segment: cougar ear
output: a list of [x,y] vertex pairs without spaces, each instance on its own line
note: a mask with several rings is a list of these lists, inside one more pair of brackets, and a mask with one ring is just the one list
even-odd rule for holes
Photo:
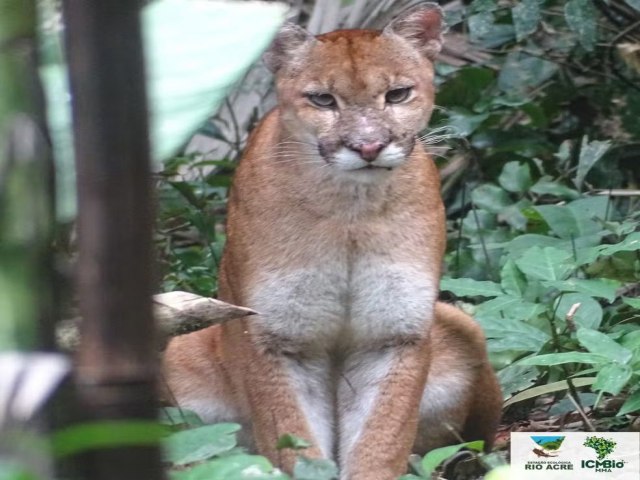
[[266,65],[274,74],[286,64],[295,60],[295,58],[302,49],[313,44],[316,40],[311,34],[301,27],[291,22],[286,22],[280,29],[276,35],[269,48],[264,54],[263,58]]
[[438,4],[430,2],[424,2],[403,12],[388,24],[383,31],[385,35],[398,35],[408,41],[425,56],[433,61],[441,49],[443,41],[443,34],[446,29],[443,22],[443,13]]

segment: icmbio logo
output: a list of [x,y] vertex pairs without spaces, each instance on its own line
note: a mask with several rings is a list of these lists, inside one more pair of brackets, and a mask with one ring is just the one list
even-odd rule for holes
[[625,464],[625,460],[611,460],[606,458],[615,452],[614,451],[617,444],[613,439],[608,439],[603,437],[591,436],[584,441],[583,446],[591,448],[595,451],[597,458],[596,460],[581,460],[581,468],[592,469],[598,472],[607,473],[611,473],[615,470],[624,468]]

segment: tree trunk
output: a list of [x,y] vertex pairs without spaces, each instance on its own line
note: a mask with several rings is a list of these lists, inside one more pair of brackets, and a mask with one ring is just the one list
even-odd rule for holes
[[[151,234],[152,222],[151,186],[145,81],[139,16],[140,2],[133,0],[64,0],[65,38],[73,106],[74,140],[77,174],[79,213],[78,226],[79,246],[78,289],[81,315],[83,319],[76,380],[79,398],[87,420],[119,419],[152,419],[155,415],[155,386],[156,368],[155,335],[150,303],[152,288]],[[85,464],[85,477],[94,480],[152,480],[162,477],[159,450],[150,446],[97,450]]]

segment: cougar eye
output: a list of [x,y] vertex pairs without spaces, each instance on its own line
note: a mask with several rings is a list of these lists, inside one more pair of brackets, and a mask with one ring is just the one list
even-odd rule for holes
[[326,93],[320,94],[308,94],[307,96],[310,101],[316,106],[323,108],[331,108],[336,106],[337,104],[336,100],[333,95]]
[[396,104],[401,103],[408,99],[411,92],[412,87],[404,87],[390,90],[386,93],[385,98],[386,102],[392,104]]

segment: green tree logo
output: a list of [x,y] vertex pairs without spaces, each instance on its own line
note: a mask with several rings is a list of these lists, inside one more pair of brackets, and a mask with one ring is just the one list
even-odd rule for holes
[[615,441],[601,437],[592,436],[587,438],[583,445],[594,449],[597,455],[597,460],[602,460],[604,459],[613,452],[617,444]]

